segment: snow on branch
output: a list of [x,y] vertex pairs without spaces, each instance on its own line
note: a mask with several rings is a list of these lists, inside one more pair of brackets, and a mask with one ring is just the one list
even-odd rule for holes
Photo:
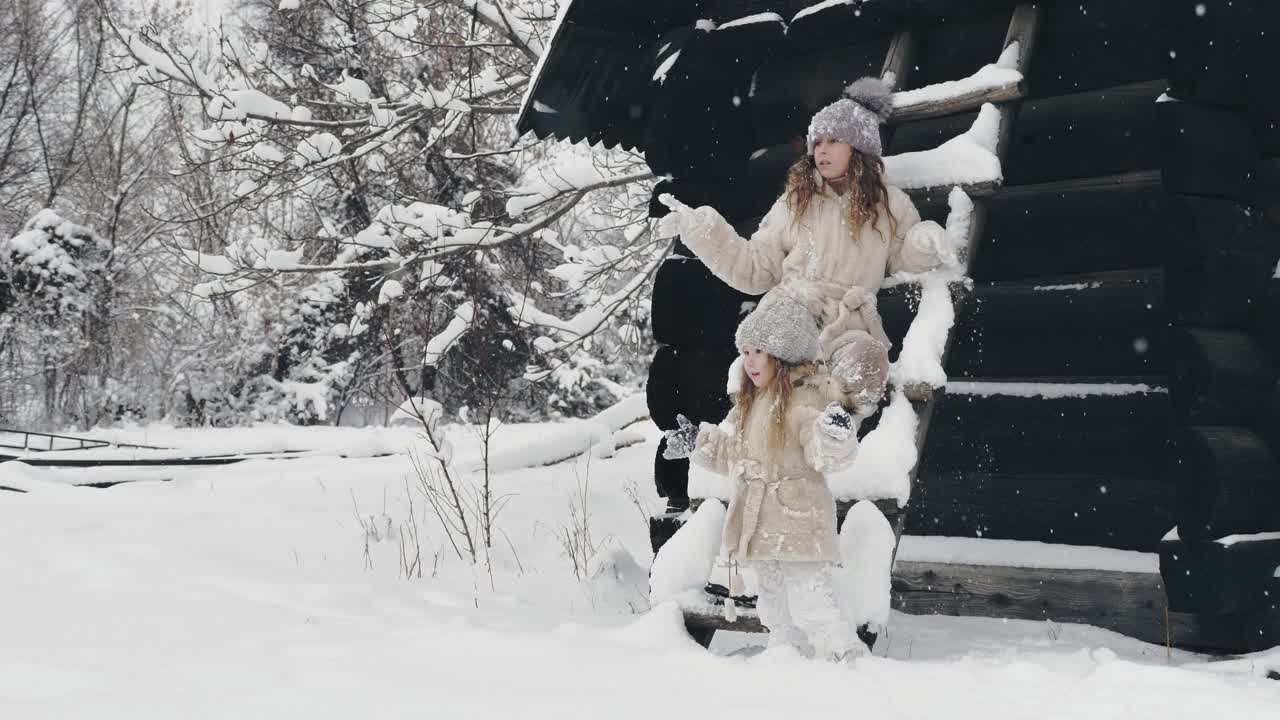
[[563,162],[548,166],[538,167],[536,177],[511,191],[506,206],[507,214],[518,219],[532,210],[538,210],[550,202],[572,193],[583,193],[605,188],[616,187],[653,178],[653,173],[647,169],[636,170],[618,175],[608,174],[604,168],[587,156],[574,156]]
[[507,309],[517,324],[524,327],[545,327],[560,339],[559,343],[550,340],[534,344],[541,352],[552,352],[563,349],[591,335],[598,329],[626,302],[644,287],[663,259],[658,258],[642,271],[635,274],[622,288],[611,294],[602,297],[569,319],[565,320],[538,309],[531,299],[512,289],[507,292],[515,303]]
[[[494,30],[504,35],[530,59],[536,60],[545,54],[545,49],[542,42],[531,25],[515,16],[503,7],[500,2],[487,2],[483,0],[449,0],[450,3],[472,12],[479,21]],[[565,1],[563,5],[567,6],[569,2]]]
[[474,319],[474,305],[470,302],[465,302],[454,310],[454,316],[443,331],[430,339],[427,344],[423,364],[428,367],[435,367],[448,351],[471,326]]

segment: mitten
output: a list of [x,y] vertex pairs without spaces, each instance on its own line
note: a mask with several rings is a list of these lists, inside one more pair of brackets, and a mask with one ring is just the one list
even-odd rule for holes
[[841,442],[846,441],[853,430],[852,416],[838,403],[833,402],[828,405],[820,416],[818,422],[820,430],[829,437]]
[[665,238],[679,236],[683,238],[702,232],[712,221],[710,214],[715,212],[708,207],[692,208],[682,203],[669,194],[665,193],[659,196],[659,201],[669,208],[670,212],[658,221],[658,237]]
[[692,423],[682,414],[677,414],[678,429],[665,431],[666,446],[663,452],[664,459],[671,460],[685,459],[691,456],[696,446],[699,432],[699,428]]

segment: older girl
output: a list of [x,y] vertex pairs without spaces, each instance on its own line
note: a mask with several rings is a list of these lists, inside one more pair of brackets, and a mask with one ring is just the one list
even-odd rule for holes
[[791,288],[790,296],[801,300],[821,326],[820,356],[843,383],[847,403],[861,416],[874,412],[887,382],[889,344],[876,307],[876,297],[886,273],[927,271],[952,257],[940,225],[922,220],[907,194],[886,182],[878,126],[888,115],[892,102],[887,86],[873,78],[863,78],[845,90],[849,97],[830,104],[813,117],[808,132],[808,155],[790,168],[784,194],[774,204],[749,242],[738,236],[728,223],[711,207],[688,208],[666,194],[659,199],[673,211],[660,221],[660,232],[679,236],[720,279],[744,293],[761,294],[779,285]]

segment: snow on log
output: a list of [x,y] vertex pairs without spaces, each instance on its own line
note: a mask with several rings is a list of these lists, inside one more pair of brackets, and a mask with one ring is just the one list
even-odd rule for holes
[[953,185],[977,185],[983,183],[1000,183],[1003,179],[1001,164],[996,152],[1001,116],[1000,112],[993,104],[987,103],[982,106],[974,123],[969,130],[933,149],[884,157],[888,182],[905,190]]
[[[644,393],[637,393],[626,398],[586,420],[570,420],[550,427],[547,433],[526,444],[493,452],[487,460],[490,472],[500,472],[536,466],[554,464],[591,451],[594,457],[603,458],[612,457],[620,444],[634,442],[632,434],[622,432],[624,428],[648,416]],[[463,465],[467,471],[477,471],[483,467],[483,459],[474,458]]]
[[892,120],[896,122],[958,112],[977,105],[978,100],[997,102],[1017,97],[1023,76],[1016,68],[1020,47],[1018,41],[1009,45],[996,62],[982,67],[972,76],[958,80],[942,82],[916,89],[894,93]]
[[873,503],[864,501],[856,504],[849,510],[838,538],[842,564],[836,573],[836,584],[840,600],[847,617],[855,625],[868,625],[874,633],[887,625],[890,607],[891,569],[896,542],[894,531],[884,516]]
[[894,499],[901,506],[905,505],[910,493],[910,475],[918,456],[916,434],[918,419],[911,403],[901,389],[894,389],[889,406],[883,410],[878,426],[864,437],[855,462],[848,469],[828,475],[828,482],[836,500],[861,500]]
[[653,606],[670,600],[684,605],[692,600],[696,604],[703,603],[703,588],[711,572],[720,549],[722,529],[726,514],[726,507],[718,501],[707,501],[702,504],[688,521],[660,549],[654,559],[650,575],[650,599]]

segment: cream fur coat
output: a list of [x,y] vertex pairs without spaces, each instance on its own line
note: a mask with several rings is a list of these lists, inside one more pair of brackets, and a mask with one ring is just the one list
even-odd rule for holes
[[777,452],[769,453],[769,440],[772,429],[771,394],[760,397],[753,405],[742,435],[735,434],[739,411],[736,405],[720,428],[709,423],[702,423],[691,460],[711,471],[731,477],[735,481],[722,538],[723,547],[731,560],[837,561],[835,503],[823,473],[846,467],[855,458],[858,442],[854,431],[842,442],[821,431],[818,421],[827,404],[841,399],[840,383],[809,365],[780,370],[791,373],[794,391],[784,417],[785,441]]
[[[712,272],[733,287],[747,294],[762,294],[779,285],[787,285],[809,308],[822,329],[823,360],[830,359],[832,349],[846,342],[849,332],[863,330],[890,348],[876,308],[876,296],[887,273],[927,271],[952,258],[943,228],[933,221],[923,221],[908,195],[897,187],[888,186],[887,213],[882,205],[877,223],[858,228],[856,240],[848,222],[848,196],[836,193],[819,175],[819,190],[801,218],[794,219],[783,195],[776,201],[748,242],[737,235],[730,224],[710,207],[697,208],[697,229],[682,236],[683,242],[699,256]],[[890,213],[896,220],[896,226],[889,222]]]

